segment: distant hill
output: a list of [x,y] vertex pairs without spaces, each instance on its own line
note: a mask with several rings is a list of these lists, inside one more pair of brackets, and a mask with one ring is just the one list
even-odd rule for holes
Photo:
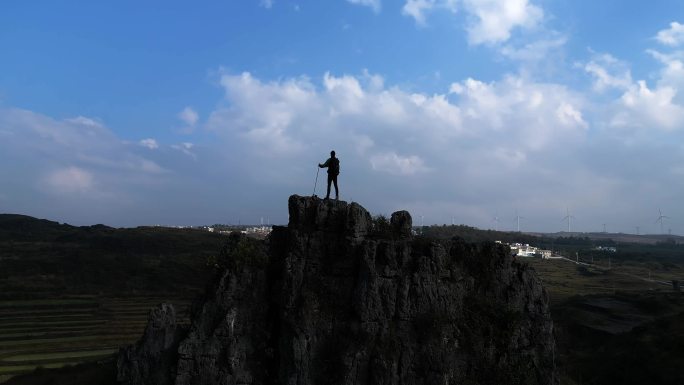
[[153,227],[123,228],[118,229],[100,225],[78,227],[23,215],[9,214],[0,214],[0,298],[29,298],[44,295],[87,293],[99,292],[117,294],[129,292],[198,290],[213,273],[211,260],[219,251],[226,237],[202,230]]
[[654,244],[666,242],[673,242],[679,244],[684,244],[684,237],[678,235],[658,234],[647,234],[641,235],[622,233],[614,233],[592,232],[587,233],[581,232],[572,232],[540,233],[528,232],[527,234],[542,237],[577,237],[581,238],[585,237],[594,240],[611,240],[615,242],[622,243],[649,244]]
[[462,238],[468,241],[478,241],[499,240],[503,242],[519,242],[526,243],[545,242],[552,239],[565,239],[569,238],[582,239],[587,239],[595,241],[610,241],[618,243],[651,244],[665,243],[684,244],[684,237],[678,235],[656,234],[649,234],[641,235],[621,233],[586,232],[557,232],[553,233],[504,231],[484,230],[469,226],[463,225],[433,225],[431,226],[425,226],[417,230],[427,236],[442,238],[449,238],[455,236]]
[[684,237],[673,235],[638,235],[619,233],[570,233],[566,232],[550,233],[522,232],[508,232],[478,229],[473,227],[462,225],[434,225],[418,228],[418,232],[425,236],[446,239],[454,237],[461,238],[469,242],[500,241],[507,243],[519,242],[554,251],[567,255],[574,256],[579,253],[580,257],[594,253],[597,246],[615,246],[617,250],[612,256],[619,259],[641,260],[648,259],[675,260],[684,260]]
[[13,214],[0,214],[0,240],[21,240],[25,241],[32,240],[42,240],[53,239],[61,235],[74,231],[75,227],[67,224],[60,224],[56,222],[43,219],[39,219],[25,215]]

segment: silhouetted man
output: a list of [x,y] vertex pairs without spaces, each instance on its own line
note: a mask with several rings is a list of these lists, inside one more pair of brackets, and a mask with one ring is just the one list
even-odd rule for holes
[[328,168],[327,173],[328,173],[327,188],[327,193],[325,199],[329,199],[330,192],[331,182],[334,183],[335,191],[336,195],[336,199],[339,199],[339,193],[338,189],[337,176],[339,175],[340,165],[339,159],[335,157],[335,152],[334,150],[330,152],[330,157],[325,163],[317,165],[321,168]]

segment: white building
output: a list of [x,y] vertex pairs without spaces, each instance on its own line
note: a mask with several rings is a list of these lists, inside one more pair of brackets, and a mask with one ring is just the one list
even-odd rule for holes
[[525,244],[515,243],[511,245],[510,244],[511,249],[514,253],[515,255],[523,257],[534,257],[537,252],[537,248],[529,245],[530,244]]

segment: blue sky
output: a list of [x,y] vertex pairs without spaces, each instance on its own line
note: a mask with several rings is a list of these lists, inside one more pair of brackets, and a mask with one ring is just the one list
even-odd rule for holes
[[[103,223],[116,226],[161,224],[257,223],[264,217],[275,223],[287,222],[286,198],[291,194],[311,195],[317,165],[334,148],[342,160],[341,199],[357,201],[376,214],[406,209],[426,223],[463,223],[483,228],[513,229],[516,209],[522,217],[521,230],[558,231],[566,228],[562,220],[568,208],[575,217],[573,231],[612,231],[658,233],[658,209],[666,215],[665,230],[684,235],[684,21],[684,6],[678,1],[462,0],[206,1],[199,4],[175,1],[119,2],[50,1],[26,2],[9,0],[0,5],[0,178],[0,212],[20,213],[75,224]],[[320,177],[317,194],[325,194]]]

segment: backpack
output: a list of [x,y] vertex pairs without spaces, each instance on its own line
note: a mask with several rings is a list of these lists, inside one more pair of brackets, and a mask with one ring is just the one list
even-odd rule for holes
[[335,175],[339,175],[340,166],[340,162],[338,158],[330,158],[331,161],[329,165],[329,173]]

